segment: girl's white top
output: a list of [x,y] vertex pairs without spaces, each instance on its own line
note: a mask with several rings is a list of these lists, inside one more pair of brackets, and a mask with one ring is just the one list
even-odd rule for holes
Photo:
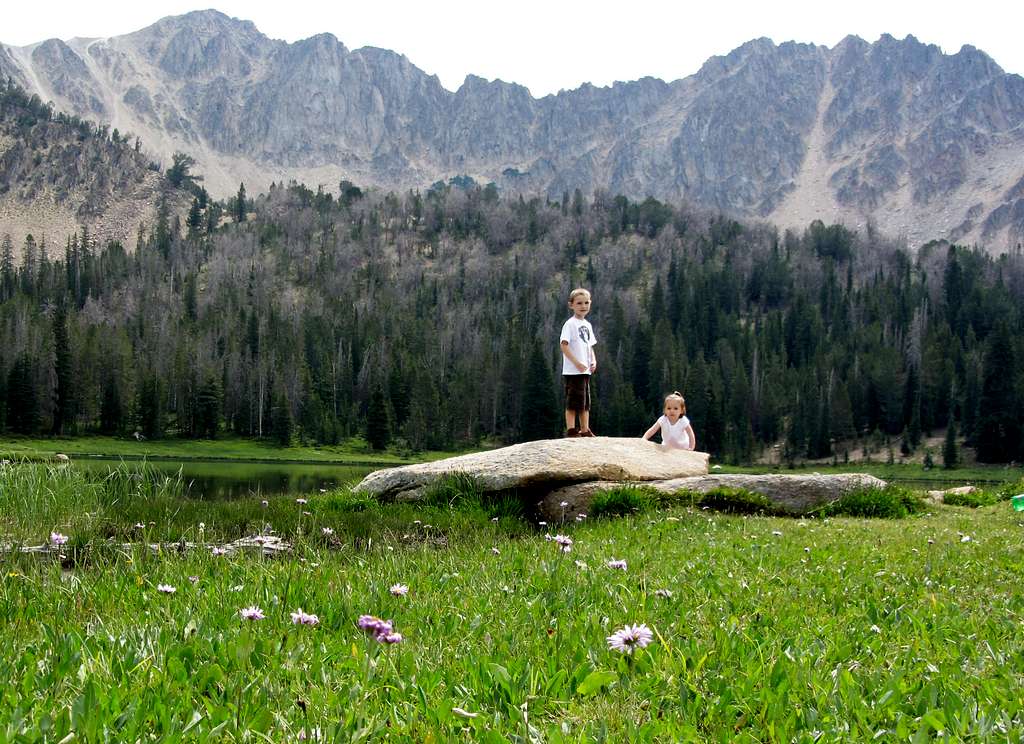
[[669,448],[686,449],[690,449],[689,435],[687,430],[690,424],[689,420],[685,415],[680,417],[674,425],[669,420],[664,414],[657,421],[661,428],[661,432],[662,444]]

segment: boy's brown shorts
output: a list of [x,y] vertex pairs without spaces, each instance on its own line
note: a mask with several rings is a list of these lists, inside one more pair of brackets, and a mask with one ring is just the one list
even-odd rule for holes
[[591,407],[591,399],[589,385],[590,374],[577,374],[575,375],[563,375],[565,386],[565,390],[566,400],[565,409],[575,411],[589,411]]

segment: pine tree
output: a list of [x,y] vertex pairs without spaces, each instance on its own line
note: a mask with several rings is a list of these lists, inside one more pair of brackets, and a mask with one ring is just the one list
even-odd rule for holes
[[371,395],[367,411],[366,436],[367,441],[374,450],[382,450],[386,448],[391,438],[391,432],[387,415],[387,403],[382,388],[377,386]]
[[215,439],[218,432],[221,414],[221,406],[222,392],[219,380],[214,375],[208,375],[199,390],[197,398],[196,425],[198,436],[210,439]]
[[38,430],[40,420],[38,399],[31,360],[23,354],[15,363],[9,372],[6,389],[6,423],[10,430],[19,434],[33,434]]
[[13,255],[13,246],[10,234],[4,234],[0,248],[0,303],[13,297],[16,286],[16,278]]
[[139,399],[137,407],[139,428],[144,436],[149,439],[156,439],[162,437],[164,433],[162,387],[158,378],[151,374],[146,374],[139,389]]
[[958,467],[959,463],[959,454],[956,439],[957,436],[955,418],[950,413],[943,449],[943,467],[946,469],[954,469]]
[[116,378],[113,374],[109,374],[104,385],[103,395],[100,410],[100,427],[101,433],[110,435],[119,433],[123,427],[124,411],[119,387]]
[[293,421],[289,402],[283,390],[277,390],[274,395],[270,414],[271,434],[274,441],[280,446],[285,447],[290,446],[293,430]]
[[553,374],[546,361],[540,345],[534,344],[525,378],[519,428],[521,441],[531,441],[552,438],[560,431],[563,417],[560,412],[557,398],[552,384]]
[[245,222],[247,213],[246,191],[243,183],[241,183],[235,200],[235,205],[234,216],[237,223]]
[[74,386],[71,354],[69,344],[67,325],[67,312],[65,303],[60,301],[55,311],[52,328],[54,343],[54,371],[56,379],[56,385],[52,429],[55,435],[63,435],[67,426],[73,423],[74,415]]
[[1017,402],[1014,384],[1016,370],[1013,346],[1006,322],[1000,322],[990,338],[984,364],[977,441],[977,458],[979,462],[995,463],[1011,461],[1017,459],[1020,440],[1021,428],[1017,415]]

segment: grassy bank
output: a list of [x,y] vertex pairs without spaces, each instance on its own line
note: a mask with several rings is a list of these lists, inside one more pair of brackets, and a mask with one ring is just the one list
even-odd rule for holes
[[1024,477],[1024,467],[1004,465],[975,465],[947,470],[940,467],[925,469],[920,465],[911,464],[856,463],[832,465],[814,463],[816,464],[795,467],[758,465],[749,467],[724,465],[712,472],[731,473],[763,473],[804,474],[815,472],[824,474],[845,473],[865,473],[874,475],[884,480],[919,482],[923,485],[928,481],[991,484],[1017,481]]
[[[339,491],[271,504],[263,521],[297,537],[296,554],[282,559],[200,553],[151,555],[145,550],[101,551],[69,572],[50,559],[0,557],[0,679],[8,680],[0,704],[0,740],[75,740],[322,741],[719,741],[1016,740],[1024,734],[1023,595],[1018,591],[1024,521],[1005,504],[977,509],[942,507],[904,520],[796,519],[732,516],[679,507],[628,517],[548,526],[574,540],[567,553],[505,507],[378,505]],[[124,486],[111,482],[68,503],[82,488],[72,469],[23,465],[0,470],[0,494],[24,494],[1,505],[3,531],[52,529],[88,530],[96,510],[105,521],[134,520]],[[134,497],[158,530],[197,532],[205,515],[207,531],[218,529],[219,512],[162,511],[154,505],[173,496],[172,485]],[[646,624],[653,643],[629,656],[611,649],[605,638],[627,624]],[[362,613],[392,619],[401,643],[377,643],[356,626]],[[318,616],[318,625],[294,625],[290,614],[300,609]],[[239,611],[257,605],[266,619],[244,621]],[[409,587],[404,597],[390,593],[396,583]],[[607,566],[612,558],[625,561],[625,569]]]
[[8,437],[0,438],[0,457],[49,458],[59,453],[82,457],[93,455],[108,457],[151,457],[185,459],[214,459],[280,462],[314,462],[395,464],[439,459],[460,453],[435,451],[412,454],[401,454],[391,451],[375,451],[361,439],[352,439],[335,446],[300,446],[280,447],[268,442],[242,438],[222,438],[214,440],[172,439],[137,441],[133,439],[99,436],[67,437]]

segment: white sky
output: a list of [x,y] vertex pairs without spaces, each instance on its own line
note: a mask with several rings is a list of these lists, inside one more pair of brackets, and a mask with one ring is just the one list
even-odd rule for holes
[[970,2],[878,0],[839,1],[704,0],[700,2],[537,0],[433,0],[335,0],[220,0],[215,4],[185,0],[46,1],[9,3],[0,20],[0,43],[22,46],[50,38],[115,36],[143,28],[162,17],[210,7],[254,23],[265,35],[291,42],[323,32],[334,33],[349,49],[375,45],[404,54],[427,74],[436,74],[447,89],[456,90],[468,73],[526,85],[536,97],[589,82],[600,86],[649,75],[671,81],[694,73],[709,56],[724,54],[752,38],[766,36],[778,43],[789,40],[832,46],[849,33],[873,42],[884,32],[903,39],[909,33],[952,54],[968,43],[985,51],[1006,71],[1024,75],[1024,46],[1019,38],[1024,20],[1024,4],[1016,0],[974,0]]

